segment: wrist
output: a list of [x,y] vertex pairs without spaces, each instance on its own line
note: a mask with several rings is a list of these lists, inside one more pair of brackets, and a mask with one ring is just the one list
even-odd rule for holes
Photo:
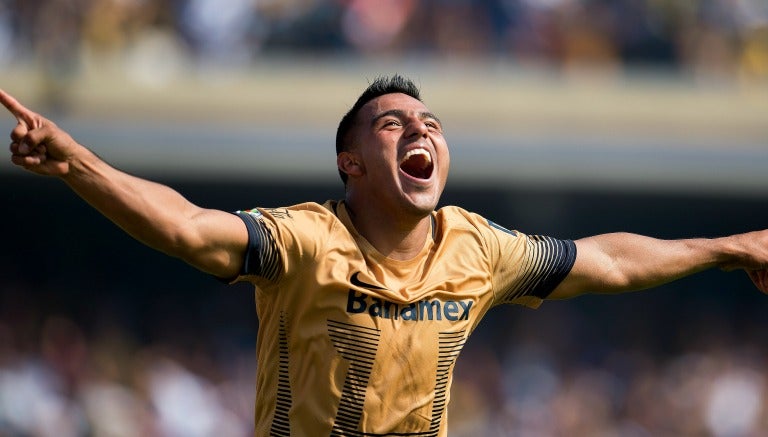
[[741,262],[744,252],[744,246],[740,240],[744,238],[744,235],[732,235],[734,236],[722,237],[711,240],[712,244],[714,261],[716,266],[721,270],[730,271],[741,267]]
[[73,146],[69,149],[69,153],[62,157],[63,169],[59,177],[69,183],[87,177],[95,173],[101,161],[99,157],[87,148],[73,141]]

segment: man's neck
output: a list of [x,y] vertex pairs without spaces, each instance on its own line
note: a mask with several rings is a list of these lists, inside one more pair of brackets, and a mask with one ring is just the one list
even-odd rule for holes
[[367,208],[348,199],[345,203],[351,220],[357,231],[363,237],[380,253],[390,258],[398,260],[410,260],[417,256],[423,248],[425,243],[431,232],[431,223],[430,214],[421,217],[385,214],[378,210]]

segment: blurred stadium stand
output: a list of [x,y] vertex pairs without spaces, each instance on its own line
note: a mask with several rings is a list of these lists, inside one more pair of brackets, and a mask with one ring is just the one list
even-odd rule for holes
[[[458,183],[532,184],[649,189],[682,189],[706,192],[767,193],[762,172],[768,165],[765,149],[768,136],[768,88],[730,83],[707,86],[668,76],[636,78],[612,74],[584,76],[518,68],[512,64],[475,63],[471,67],[449,61],[368,63],[336,58],[300,61],[267,60],[247,71],[209,71],[202,77],[179,74],[162,85],[148,85],[135,81],[125,70],[93,67],[95,71],[72,79],[65,96],[49,114],[107,159],[142,174],[206,178],[335,181],[333,146],[337,117],[375,75],[396,72],[408,74],[420,83],[428,103],[445,123],[453,157],[452,179]],[[45,107],[45,95],[35,71],[9,69],[0,73],[3,85],[33,107]],[[0,171],[7,172],[10,166],[6,161]],[[12,120],[5,118],[2,127],[8,127]]]
[[[464,206],[515,229],[570,239],[620,229],[662,237],[713,236],[765,227],[768,222],[768,5],[761,0],[690,2],[632,0],[602,1],[485,0],[216,1],[0,0],[0,86],[57,122],[115,166],[171,185],[199,204],[229,210],[341,197],[332,151],[336,123],[369,80],[380,74],[405,73],[420,83],[426,103],[445,123],[452,154],[452,172],[444,202]],[[0,160],[3,243],[0,253],[0,435],[120,436],[242,436],[251,430],[256,319],[249,287],[228,286],[134,242],[55,180],[28,175]],[[469,341],[458,364],[452,398],[452,435],[760,435],[768,431],[768,378],[765,372],[768,302],[741,273],[703,273],[648,292],[547,303],[537,311],[502,307],[491,313]],[[11,132],[13,119],[0,115],[0,132]]]

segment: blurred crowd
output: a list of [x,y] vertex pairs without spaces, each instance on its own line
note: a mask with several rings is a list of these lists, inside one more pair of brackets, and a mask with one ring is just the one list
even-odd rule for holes
[[[136,297],[138,290],[86,292],[86,297],[74,298],[57,286],[55,290],[21,282],[9,283],[5,280],[0,283],[0,436],[61,437],[191,437],[200,436],[243,437],[253,434],[253,413],[255,394],[255,352],[252,333],[245,328],[231,326],[198,328],[195,322],[183,323],[184,318],[202,319],[180,303],[171,310],[156,299],[151,304]],[[158,319],[144,312],[139,316],[129,308],[136,305],[157,307]],[[247,338],[246,345],[238,346],[240,333]],[[193,294],[175,297],[197,300]]]
[[18,60],[36,59],[59,75],[75,69],[84,56],[146,57],[148,52],[156,64],[171,62],[174,56],[197,61],[202,65],[246,66],[265,54],[300,54],[314,56],[332,54],[368,56],[391,55],[403,58],[440,57],[490,57],[524,65],[544,65],[559,68],[582,65],[616,69],[625,66],[648,66],[765,78],[768,74],[768,2],[761,0],[389,0],[0,0],[0,66]]
[[[759,436],[768,429],[768,385],[765,347],[747,342],[722,341],[722,324],[688,326],[693,335],[685,338],[690,347],[663,354],[654,345],[661,339],[653,338],[646,349],[628,345],[597,353],[602,344],[578,333],[579,326],[556,325],[545,313],[510,307],[516,317],[502,316],[489,324],[533,316],[532,328],[538,332],[555,329],[561,342],[527,338],[518,322],[474,335],[459,358],[451,396],[449,419],[452,436],[585,436],[616,435],[638,437],[666,435]],[[0,309],[0,436],[79,437],[244,437],[252,434],[256,368],[253,339],[234,345],[230,331],[226,338],[210,334],[220,328],[213,324],[195,327],[182,321],[195,315],[163,311],[165,321],[142,318],[143,329],[155,330],[164,323],[171,337],[152,335],[143,339],[124,325],[108,322],[119,319],[105,303],[79,302],[93,311],[87,318],[52,309],[51,300],[60,290],[40,291],[4,284]],[[572,322],[576,319],[565,306],[553,317]],[[489,340],[488,332],[516,332],[500,341]],[[576,352],[565,355],[557,343],[571,343]],[[207,311],[215,311],[220,304],[208,301]],[[636,335],[655,336],[641,329]]]
[[[246,68],[268,55],[395,57],[406,59],[433,57],[500,59],[519,64],[566,69],[579,66],[619,69],[629,66],[768,80],[768,0],[245,0],[0,0],[0,70],[15,63],[33,63],[55,82],[77,74],[90,59],[115,60],[155,76],[174,66]],[[256,362],[253,342],[222,342],[223,336],[198,335],[216,329],[210,325],[191,333],[197,342],[176,342],[157,336],[143,337],[125,325],[90,321],[63,311],[51,311],[47,297],[61,290],[32,290],[0,280],[0,436],[186,436],[248,436],[252,430]],[[470,342],[458,362],[449,415],[453,436],[562,435],[676,435],[757,436],[768,430],[768,385],[765,349],[747,342],[726,349],[721,342],[709,343],[719,326],[689,332],[692,348],[665,356],[650,348],[617,350],[589,363],[560,355],[545,343],[517,344],[501,349],[481,338]],[[93,310],[109,315],[108,306],[93,305]],[[178,323],[165,329],[181,332],[187,327]]]
[[[481,359],[474,355],[465,365],[468,370],[455,377],[451,406],[452,436],[613,436],[636,437],[667,436],[761,436],[768,430],[768,382],[765,377],[766,354],[757,347],[713,349],[666,356],[644,350],[618,350],[608,355],[599,364],[585,365],[569,360],[559,360],[544,344],[506,349],[501,360],[494,358],[492,351],[479,351]],[[489,374],[477,375],[478,367]]]

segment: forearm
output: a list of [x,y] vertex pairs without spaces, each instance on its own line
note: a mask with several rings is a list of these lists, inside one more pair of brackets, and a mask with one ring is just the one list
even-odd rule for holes
[[592,269],[598,268],[596,292],[616,292],[638,290],[656,286],[708,269],[720,266],[728,257],[722,240],[700,238],[676,240],[664,240],[628,233],[614,233],[587,238],[577,242],[577,246],[583,251],[591,250],[599,263],[588,267]]
[[226,212],[197,207],[177,192],[166,186],[138,178],[113,168],[50,121],[23,106],[11,96],[0,90],[0,101],[16,118],[18,123],[11,133],[11,162],[36,174],[59,177],[87,202],[133,237],[151,247],[181,259],[202,270],[220,277],[234,277],[240,270],[248,237],[246,227],[239,218]]
[[584,293],[615,293],[645,289],[661,285],[710,268],[726,268],[730,265],[739,264],[741,245],[735,240],[739,236],[712,239],[700,238],[676,240],[664,240],[628,233],[612,233],[576,240],[577,258],[571,273],[555,291],[552,298],[569,297]]

